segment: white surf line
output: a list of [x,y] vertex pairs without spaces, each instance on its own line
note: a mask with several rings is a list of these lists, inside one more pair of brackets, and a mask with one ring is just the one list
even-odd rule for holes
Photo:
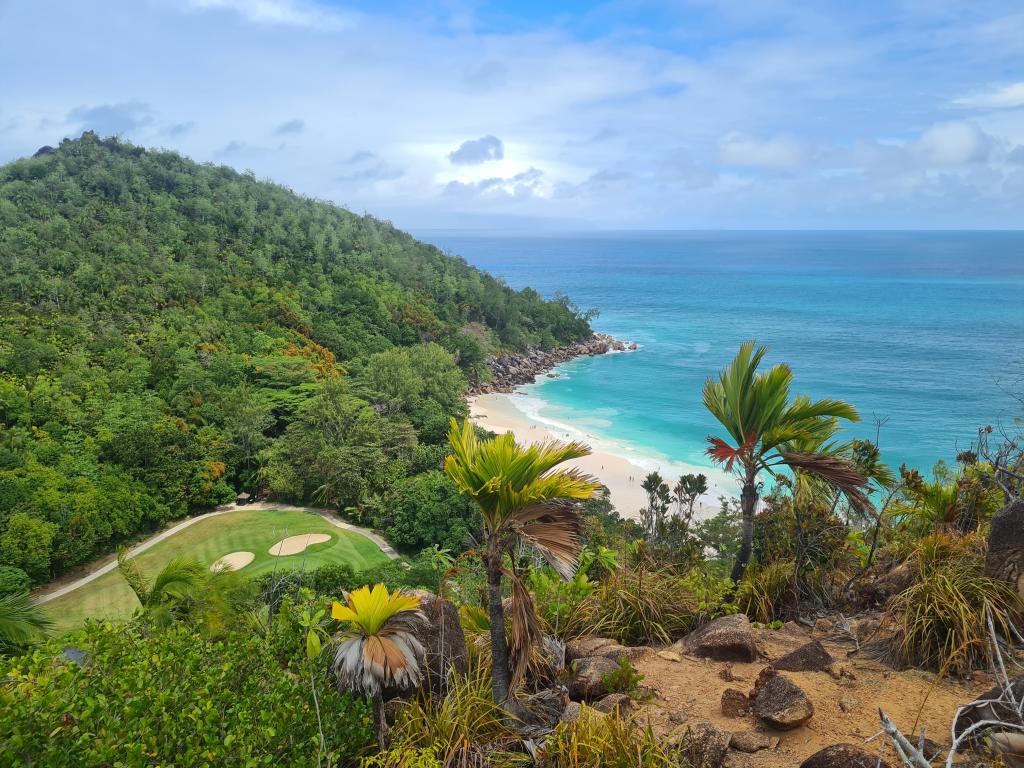
[[[230,512],[247,509],[263,510],[302,511],[316,514],[335,527],[361,535],[376,544],[390,560],[398,559],[399,555],[387,541],[371,531],[342,521],[335,517],[331,511],[323,508],[303,507],[285,504],[257,502],[241,506],[235,503],[222,506],[213,511],[184,520],[171,528],[158,534],[129,550],[129,556],[134,557],[195,523]],[[41,605],[66,595],[110,572],[117,568],[117,560],[115,559],[82,577],[53,591],[34,598],[36,604]]]

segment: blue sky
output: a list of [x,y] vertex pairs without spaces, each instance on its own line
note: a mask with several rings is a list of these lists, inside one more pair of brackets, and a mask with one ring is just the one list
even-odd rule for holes
[[409,228],[477,228],[527,231],[604,228],[1021,228],[1024,217],[1024,6],[1017,2],[784,2],[773,0],[602,3],[344,2],[321,0],[0,0],[0,161],[11,160],[88,128],[246,170]]

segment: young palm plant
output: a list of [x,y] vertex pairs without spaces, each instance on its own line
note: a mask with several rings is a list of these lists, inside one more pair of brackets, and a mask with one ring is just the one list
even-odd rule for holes
[[732,442],[709,435],[708,455],[725,466],[727,471],[735,471],[741,483],[742,536],[740,548],[732,572],[732,579],[738,582],[742,577],[751,554],[755,513],[759,497],[759,476],[762,471],[774,475],[778,466],[784,465],[793,470],[820,478],[844,493],[854,506],[865,510],[870,504],[862,490],[866,482],[852,463],[828,452],[806,452],[787,450],[786,446],[797,441],[823,442],[835,432],[836,419],[859,421],[859,416],[854,407],[840,400],[821,400],[813,402],[805,396],[791,397],[792,370],[782,363],[761,374],[757,369],[768,349],[750,341],[743,344],[731,364],[705,383],[703,398],[705,406],[727,431]]
[[169,561],[151,581],[143,575],[134,559],[130,557],[127,550],[122,548],[118,552],[118,570],[138,599],[143,613],[158,626],[165,627],[187,612],[190,600],[198,596],[208,581],[209,573],[194,558],[176,557]]
[[[460,427],[453,418],[448,437],[453,452],[445,461],[445,470],[462,493],[471,498],[481,510],[484,530],[484,562],[487,575],[491,641],[493,694],[496,702],[503,703],[509,698],[514,673],[510,666],[510,649],[515,668],[515,679],[519,679],[526,667],[531,645],[539,640],[540,632],[528,591],[516,574],[504,567],[504,558],[518,540],[532,545],[562,578],[570,579],[576,571],[581,548],[579,516],[574,501],[592,498],[601,487],[597,481],[576,469],[555,469],[566,461],[589,455],[589,448],[581,443],[518,445],[510,432],[485,441],[478,438],[472,424],[467,419]],[[510,577],[513,590],[512,643],[506,637],[502,590],[502,576]]]
[[423,675],[421,664],[425,651],[415,635],[416,627],[425,619],[419,610],[420,598],[397,591],[389,592],[384,584],[377,584],[372,588],[365,586],[347,594],[347,604],[333,603],[331,614],[334,619],[347,624],[340,636],[333,667],[340,691],[350,691],[370,699],[373,709],[378,742],[382,750],[386,747],[385,722],[382,710],[384,693],[390,690],[409,690],[419,685]]
[[0,655],[19,650],[32,642],[43,638],[52,627],[52,623],[33,602],[28,593],[21,592],[0,596]]

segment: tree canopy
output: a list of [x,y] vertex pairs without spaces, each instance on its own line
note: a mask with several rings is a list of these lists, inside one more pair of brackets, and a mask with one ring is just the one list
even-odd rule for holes
[[544,301],[534,290],[514,291],[502,282],[372,216],[362,216],[236,171],[86,133],[48,153],[0,167],[0,550],[6,563],[41,581],[112,548],[115,543],[192,510],[228,500],[240,490],[268,489],[290,499],[360,507],[388,495],[405,478],[440,466],[440,456],[424,465],[425,447],[442,444],[449,417],[464,417],[466,384],[486,376],[485,356],[500,350],[565,344],[590,334],[587,319],[564,302]]

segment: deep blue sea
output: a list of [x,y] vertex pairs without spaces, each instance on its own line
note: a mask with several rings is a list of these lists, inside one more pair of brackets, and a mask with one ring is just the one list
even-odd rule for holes
[[741,342],[753,338],[770,347],[768,362],[789,362],[795,373],[795,392],[847,400],[860,410],[863,420],[848,431],[855,436],[875,436],[874,417],[885,420],[880,433],[883,456],[894,468],[903,462],[927,472],[937,459],[952,460],[984,424],[1011,423],[1024,409],[1004,388],[1024,389],[1024,232],[848,232],[612,233],[528,237],[426,232],[419,236],[520,288],[531,286],[547,297],[564,292],[580,307],[600,309],[594,328],[641,344],[640,352],[574,361],[562,368],[563,378],[545,379],[527,391],[541,402],[545,418],[570,423],[646,454],[706,467],[706,436],[719,430],[700,402],[704,379],[729,362]]

